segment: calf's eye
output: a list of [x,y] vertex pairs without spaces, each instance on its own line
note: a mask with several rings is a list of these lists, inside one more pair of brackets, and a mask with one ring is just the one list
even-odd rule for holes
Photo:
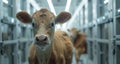
[[51,27],[54,27],[54,23],[51,23]]
[[34,22],[32,22],[32,27],[37,27],[37,24]]
[[35,25],[34,21],[33,23],[32,21],[32,27],[36,26]]
[[55,24],[52,22],[51,24],[50,22],[49,28],[53,28]]

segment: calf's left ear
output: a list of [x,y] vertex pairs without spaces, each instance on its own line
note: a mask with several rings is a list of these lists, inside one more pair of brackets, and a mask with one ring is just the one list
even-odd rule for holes
[[71,18],[71,14],[68,12],[61,12],[56,18],[55,21],[57,25],[57,23],[61,23],[61,24],[66,22],[67,21]]

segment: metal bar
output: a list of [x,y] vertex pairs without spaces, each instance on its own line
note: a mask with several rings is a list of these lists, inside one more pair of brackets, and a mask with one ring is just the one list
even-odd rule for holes
[[88,23],[88,28],[91,28],[95,26],[95,24],[93,24],[93,22],[89,24]]
[[116,35],[115,37],[120,39],[120,35]]
[[22,39],[24,38],[17,40],[21,43],[25,42],[29,42],[33,41],[33,38],[29,39]]
[[4,46],[5,45],[10,44],[15,44],[19,41],[17,40],[10,40],[6,41],[3,41]]
[[120,18],[120,15],[117,15],[116,18]]
[[120,41],[116,41],[116,45],[120,45]]
[[15,25],[15,23],[16,23],[14,18],[6,17],[1,19],[1,23],[2,23],[10,25]]
[[107,43],[107,45],[110,41],[111,40],[105,39],[97,39],[95,40],[99,43]]
[[102,20],[96,23],[99,25],[100,24],[105,24],[110,22],[109,19],[105,19],[107,20]]
[[95,41],[95,39],[93,38],[86,38],[86,40],[91,41]]
[[1,44],[3,42],[1,41],[0,41]]

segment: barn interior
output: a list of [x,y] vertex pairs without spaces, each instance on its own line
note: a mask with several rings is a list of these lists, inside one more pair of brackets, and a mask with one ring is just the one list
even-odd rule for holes
[[[34,35],[33,30],[34,30],[31,24],[26,24],[19,22],[21,21],[16,18],[16,15],[18,12],[23,10],[28,12],[31,15],[36,11],[40,9],[45,8],[49,10],[56,16],[62,11],[65,11],[71,13],[72,18],[63,24],[56,24],[55,27],[55,31],[60,30],[62,30],[69,34],[68,29],[74,28],[78,29],[81,33],[85,33],[86,35],[86,39],[85,37],[87,48],[87,53],[82,54],[79,58],[78,64],[120,64],[120,19],[120,0],[0,0],[0,64],[29,64],[28,58],[29,54],[30,46],[33,42],[34,40]],[[75,58],[74,54],[73,56],[72,63],[70,64],[77,64]]]

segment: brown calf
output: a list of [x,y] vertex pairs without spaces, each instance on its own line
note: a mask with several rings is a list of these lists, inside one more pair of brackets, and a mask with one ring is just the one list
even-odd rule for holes
[[61,31],[59,31],[54,33],[55,25],[55,24],[59,23],[63,23],[70,19],[71,18],[71,14],[67,12],[61,12],[56,18],[53,13],[46,9],[42,9],[37,11],[31,16],[25,11],[18,12],[16,16],[21,22],[25,23],[29,24],[27,23],[32,23],[34,31],[34,35],[35,35],[34,41],[31,46],[29,57],[29,63],[32,64],[72,64],[70,63],[68,62],[71,61],[72,53],[72,45],[70,40],[69,37],[65,36],[64,37],[62,33],[65,33]]
[[76,63],[78,64],[78,63],[80,59],[80,55],[84,53],[86,53],[87,49],[86,40],[85,41],[86,36],[87,35],[83,33],[79,33],[81,32],[75,28],[72,28],[70,31],[68,28],[68,30],[70,33],[70,37],[76,50]]

